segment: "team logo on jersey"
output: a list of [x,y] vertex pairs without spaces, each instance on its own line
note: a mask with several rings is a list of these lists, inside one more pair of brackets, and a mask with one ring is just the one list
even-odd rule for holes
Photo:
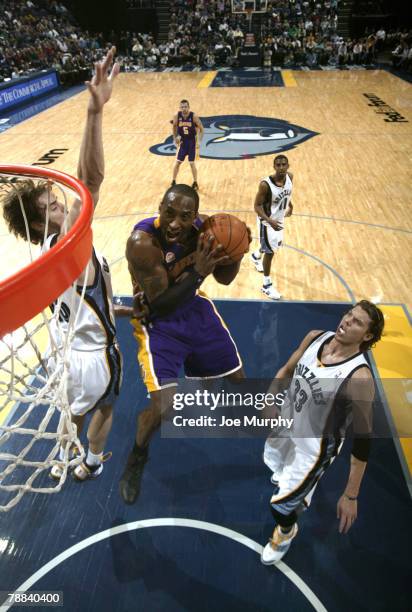
[[172,252],[167,252],[165,255],[165,259],[166,263],[171,263],[175,258],[175,254]]
[[[200,117],[204,128],[204,133],[200,148],[200,157],[215,159],[245,159],[263,155],[275,154],[295,148],[299,144],[318,134],[318,133],[280,119],[253,116],[249,115],[221,115],[223,116]],[[173,142],[173,137],[169,136],[164,142],[151,147],[150,152],[160,155],[172,156],[176,155],[176,148]]]

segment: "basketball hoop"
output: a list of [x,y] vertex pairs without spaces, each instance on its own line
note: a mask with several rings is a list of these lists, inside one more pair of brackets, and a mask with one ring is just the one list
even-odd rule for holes
[[[32,246],[28,240],[29,263],[0,283],[0,511],[7,511],[15,505],[26,492],[52,493],[61,490],[69,468],[81,462],[83,455],[76,428],[71,421],[66,389],[70,356],[70,341],[73,335],[78,312],[73,309],[58,343],[51,332],[53,324],[58,331],[61,314],[59,296],[76,280],[86,267],[92,253],[92,237],[91,224],[93,205],[90,193],[80,181],[60,171],[21,165],[0,165],[0,186],[2,191],[14,191],[18,194],[18,182],[29,179],[45,185],[45,191],[56,188],[60,190],[66,203],[68,194],[82,201],[81,212],[73,226],[50,250],[33,260]],[[49,468],[58,463],[62,466],[62,476],[52,487],[48,478]],[[30,232],[20,194],[19,199],[28,239]],[[55,459],[63,441],[65,449],[63,461]],[[80,455],[74,459],[70,453],[73,446],[80,450]],[[43,310],[54,302],[53,312]]]
[[0,322],[0,338],[19,327],[54,301],[84,269],[91,255],[92,234],[90,225],[93,209],[90,193],[80,181],[62,172],[30,166],[16,166],[0,165],[0,178],[4,175],[15,176],[24,176],[30,178],[50,179],[74,190],[83,202],[81,213],[74,225],[64,238],[59,241],[55,247],[23,269],[0,283],[0,310],[2,314]]

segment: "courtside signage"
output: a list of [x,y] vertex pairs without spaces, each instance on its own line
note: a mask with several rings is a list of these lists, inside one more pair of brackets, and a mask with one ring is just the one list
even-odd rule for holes
[[36,78],[23,79],[15,82],[8,86],[0,88],[0,111],[10,108],[50,91],[58,88],[59,84],[56,72],[52,71],[40,76],[37,72]]

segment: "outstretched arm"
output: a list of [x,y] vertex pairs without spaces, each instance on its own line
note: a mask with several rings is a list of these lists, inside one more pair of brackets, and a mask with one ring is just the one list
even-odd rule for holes
[[[120,67],[116,62],[112,67],[116,47],[112,47],[102,62],[95,64],[95,74],[90,82],[86,82],[90,95],[88,104],[86,124],[81,145],[77,172],[79,177],[90,190],[95,206],[98,200],[100,186],[104,177],[104,158],[102,134],[102,121],[103,107],[111,97],[114,80],[119,72]],[[70,210],[64,228],[65,233],[71,228],[80,214],[81,202],[76,199]],[[111,67],[111,72],[109,77],[107,73]]]
[[78,176],[91,191],[95,207],[98,200],[100,187],[104,177],[104,156],[102,134],[102,127],[103,107],[110,100],[114,81],[120,70],[119,64],[113,62],[116,49],[112,47],[102,62],[95,63],[95,73],[91,81],[86,83],[90,95],[88,104],[86,124],[82,141],[78,165]]
[[[119,66],[116,62],[113,66],[113,59],[116,47],[112,47],[102,62],[95,63],[95,74],[90,82],[86,82],[90,95],[88,104],[86,124],[81,145],[78,167],[78,176],[90,190],[95,207],[98,200],[100,186],[104,177],[104,159],[102,133],[102,119],[103,107],[109,100],[112,94],[113,82],[119,72]],[[64,234],[72,227],[80,214],[81,204],[80,200],[75,200],[68,213],[66,221],[62,229]],[[91,263],[76,282],[80,284],[93,283],[95,271]],[[111,68],[110,76],[107,72]]]

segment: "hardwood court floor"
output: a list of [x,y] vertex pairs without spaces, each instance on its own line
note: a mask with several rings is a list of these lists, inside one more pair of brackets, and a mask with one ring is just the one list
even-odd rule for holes
[[[163,73],[121,74],[112,100],[105,110],[104,129],[106,176],[94,222],[95,244],[107,257],[112,266],[115,293],[130,294],[130,285],[123,253],[128,233],[138,219],[155,213],[161,197],[170,182],[174,158],[151,153],[148,148],[164,141],[170,134],[170,120],[181,98],[188,98],[192,109],[202,117],[229,115],[251,115],[281,119],[319,133],[287,153],[294,176],[294,215],[287,221],[284,247],[276,258],[276,282],[286,300],[346,301],[366,297],[388,302],[403,302],[411,309],[411,232],[412,86],[385,71],[293,72],[297,87],[197,88],[205,73]],[[51,167],[75,174],[84,120],[87,95],[85,91],[0,134],[0,159],[4,162],[33,164],[51,149],[67,149]],[[202,212],[230,211],[247,221],[256,236],[253,202],[260,178],[272,172],[273,154],[238,160],[200,159],[198,165]],[[246,257],[238,278],[230,287],[219,286],[211,279],[204,284],[210,297],[260,298],[260,278]],[[21,251],[0,221],[0,274],[2,278],[21,261]],[[390,123],[369,104],[365,94],[374,94],[406,118],[408,122]],[[192,178],[186,161],[179,176],[182,182],[192,183]]]

